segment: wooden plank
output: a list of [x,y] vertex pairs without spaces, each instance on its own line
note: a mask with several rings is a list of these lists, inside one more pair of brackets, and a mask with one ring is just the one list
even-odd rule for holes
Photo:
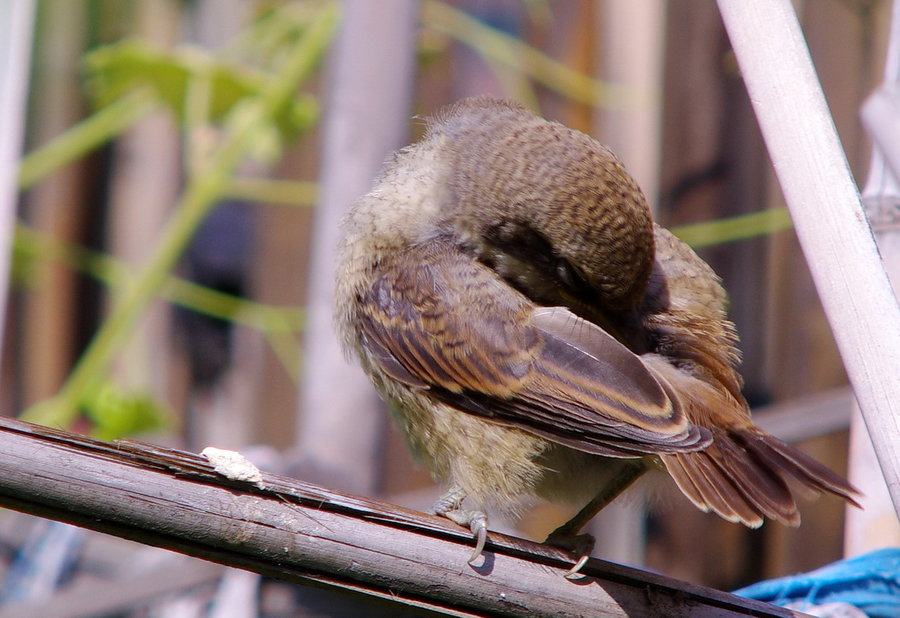
[[753,410],[754,421],[765,431],[774,435],[785,441],[792,443],[819,437],[849,429],[851,414],[855,400],[852,391],[848,386],[757,408]]
[[793,612],[658,575],[592,559],[583,571],[585,577],[573,582],[562,577],[572,562],[564,551],[492,532],[484,556],[474,567],[465,563],[472,546],[469,532],[445,520],[265,473],[260,486],[224,479],[199,455],[133,442],[104,443],[59,431],[3,418],[0,422],[0,504],[6,506],[290,581],[359,592],[425,610],[460,616],[492,614],[512,616],[654,615],[677,616],[797,616]]

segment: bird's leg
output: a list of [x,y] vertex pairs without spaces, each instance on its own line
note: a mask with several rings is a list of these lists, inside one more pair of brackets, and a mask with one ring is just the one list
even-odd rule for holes
[[545,543],[570,551],[579,558],[575,565],[564,576],[570,579],[576,575],[588,560],[593,549],[595,541],[593,536],[589,534],[578,534],[581,529],[601,510],[609,504],[634,482],[648,469],[643,460],[633,460],[624,464],[618,474],[586,505],[573,517],[548,535]]
[[472,565],[481,555],[485,544],[488,525],[487,516],[483,511],[462,509],[461,505],[467,494],[461,489],[454,486],[439,498],[432,507],[431,512],[449,519],[461,525],[469,528],[472,532],[476,541],[476,546],[468,562]]

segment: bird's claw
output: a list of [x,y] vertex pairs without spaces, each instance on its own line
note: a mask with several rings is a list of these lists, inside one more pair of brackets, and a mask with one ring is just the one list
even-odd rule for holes
[[476,540],[476,544],[472,554],[468,561],[469,564],[474,564],[481,556],[486,542],[487,528],[488,530],[487,518],[485,514],[481,512],[472,512],[469,526],[474,535]]
[[432,509],[433,513],[447,518],[460,525],[468,527],[473,533],[475,541],[475,547],[467,563],[472,564],[480,558],[483,552],[487,537],[488,519],[484,512],[476,510],[467,510],[460,508],[462,501],[466,495],[458,489],[451,489],[435,503]]
[[569,580],[577,579],[584,576],[579,572],[584,566],[590,558],[590,554],[583,554],[578,560],[566,573],[564,573],[563,577]]
[[589,559],[595,543],[594,536],[587,534],[580,534],[576,535],[569,532],[563,527],[550,534],[545,541],[545,543],[564,550],[577,558],[575,563],[563,576],[567,579],[572,580],[581,577],[580,571],[585,565]]
[[470,510],[456,509],[436,513],[470,529],[473,533],[476,544],[472,554],[467,561],[470,565],[476,562],[482,554],[486,541],[488,526],[487,516],[483,512]]

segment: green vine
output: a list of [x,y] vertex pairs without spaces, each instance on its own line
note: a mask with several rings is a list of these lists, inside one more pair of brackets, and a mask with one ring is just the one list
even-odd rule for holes
[[79,407],[101,376],[147,304],[156,296],[191,237],[214,205],[225,193],[237,166],[244,158],[258,133],[271,125],[271,120],[284,106],[300,83],[309,76],[332,37],[337,19],[335,6],[328,3],[309,23],[302,36],[287,54],[278,72],[271,77],[256,96],[248,97],[237,103],[226,121],[221,141],[213,150],[203,170],[192,177],[148,263],[123,292],[58,394],[26,411],[23,419],[47,425],[66,426],[77,418]]

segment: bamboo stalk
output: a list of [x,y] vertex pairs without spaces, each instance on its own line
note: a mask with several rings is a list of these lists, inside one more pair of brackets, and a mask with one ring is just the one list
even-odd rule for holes
[[[473,542],[469,531],[444,519],[265,473],[255,482],[226,479],[199,455],[131,441],[107,443],[10,419],[0,419],[0,505],[293,582],[359,593],[393,603],[395,608],[460,616],[679,616],[716,617],[739,616],[798,616],[796,612],[599,560],[589,560],[577,582],[562,577],[573,560],[562,550],[491,532],[482,561],[474,567],[466,563]],[[6,608],[10,615],[38,615],[26,607]]]
[[[5,324],[5,312],[9,274],[9,265],[16,209],[16,187],[17,162],[20,156],[22,133],[24,125],[26,90],[29,72],[34,6],[33,0],[13,0],[0,5],[0,56],[4,59],[0,66],[0,324]],[[3,341],[3,332],[0,328],[0,348]]]
[[881,262],[807,48],[790,0],[717,0],[764,137],[818,291],[871,436],[896,509],[900,509],[900,379],[900,311]]

